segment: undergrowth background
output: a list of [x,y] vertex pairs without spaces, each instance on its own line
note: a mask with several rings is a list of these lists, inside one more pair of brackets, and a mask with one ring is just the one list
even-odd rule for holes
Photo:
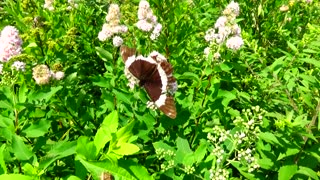
[[[22,40],[22,52],[2,64],[0,79],[0,179],[6,179],[212,179],[319,179],[320,173],[319,117],[320,103],[319,99],[320,37],[320,1],[301,0],[281,1],[255,1],[247,0],[239,2],[240,12],[235,21],[241,29],[242,46],[238,49],[231,49],[225,44],[208,43],[205,38],[208,29],[213,28],[217,20],[230,2],[202,0],[194,1],[168,0],[149,0],[150,7],[162,27],[159,37],[155,40],[150,39],[149,34],[136,28],[139,1],[121,0],[117,1],[99,0],[75,1],[73,5],[65,0],[55,0],[51,8],[44,8],[45,1],[29,0],[5,0],[0,2],[0,29],[10,26],[16,27]],[[159,111],[148,109],[145,103],[150,99],[143,89],[137,87],[130,91],[124,71],[124,65],[119,52],[119,47],[115,47],[111,38],[100,42],[98,35],[105,21],[111,3],[119,4],[121,14],[120,23],[127,26],[127,32],[122,34],[123,43],[131,47],[135,47],[145,56],[155,50],[166,56],[173,67],[179,90],[174,94],[177,110],[177,118],[172,120]],[[48,80],[39,84],[34,75],[35,67],[43,67],[42,71],[61,72],[63,77]],[[16,61],[25,63],[24,71],[13,68]],[[206,47],[210,47],[210,53],[205,53]]]

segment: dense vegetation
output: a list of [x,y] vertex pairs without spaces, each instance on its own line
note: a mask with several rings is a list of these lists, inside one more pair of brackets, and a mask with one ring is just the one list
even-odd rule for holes
[[[2,0],[0,7],[0,179],[66,179],[70,180],[83,179],[279,179],[319,179],[320,171],[319,115],[320,111],[320,4],[318,0],[262,1],[247,0],[239,2],[200,0],[113,0],[45,0]],[[147,108],[147,103],[150,99],[145,90],[137,86],[130,88],[120,50],[121,45],[136,48],[138,53],[146,57],[153,51],[157,51],[166,57],[173,67],[179,89],[174,93],[177,115],[176,119],[170,119],[162,111]]]

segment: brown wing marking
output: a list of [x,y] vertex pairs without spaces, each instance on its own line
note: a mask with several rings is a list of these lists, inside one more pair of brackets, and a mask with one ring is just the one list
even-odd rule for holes
[[168,94],[166,97],[165,104],[159,107],[159,108],[164,114],[172,119],[175,119],[177,114],[174,100],[172,96],[168,96]]
[[123,61],[126,62],[128,58],[134,55],[136,55],[136,49],[134,48],[130,48],[126,46],[122,45],[120,48],[120,51]]

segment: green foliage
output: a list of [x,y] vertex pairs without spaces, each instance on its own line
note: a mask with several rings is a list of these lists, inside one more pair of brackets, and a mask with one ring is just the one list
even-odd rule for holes
[[[77,5],[68,4],[67,0],[54,0],[52,11],[44,7],[45,0],[5,0],[0,2],[0,30],[9,25],[18,29],[22,42],[22,53],[13,57],[7,62],[0,62],[0,179],[106,179],[112,176],[116,179],[312,179],[320,179],[319,115],[320,109],[320,27],[319,20],[320,4],[318,0],[284,1],[240,1],[240,15],[232,17],[226,9],[230,1],[188,0],[149,0],[150,6],[162,28],[158,38],[154,40],[150,38],[152,33],[142,31],[137,27],[139,0],[129,1],[74,0]],[[98,37],[112,3],[119,3],[121,14],[119,24],[127,26],[128,30],[125,34],[116,34],[122,37],[124,44],[137,49],[138,54],[146,56],[154,50],[164,55],[173,67],[179,90],[174,95],[177,111],[177,119],[171,120],[158,110],[147,109],[146,103],[150,99],[142,88],[130,88],[124,71],[125,67],[118,48],[114,46],[111,38],[101,42]],[[228,26],[240,26],[243,43],[240,49],[232,49],[227,42],[207,41],[205,37],[220,16],[228,16]],[[47,67],[51,78],[36,81],[35,69],[41,65]],[[15,69],[13,64],[18,61],[25,63],[25,71]],[[57,78],[57,72],[62,72],[64,76]]]

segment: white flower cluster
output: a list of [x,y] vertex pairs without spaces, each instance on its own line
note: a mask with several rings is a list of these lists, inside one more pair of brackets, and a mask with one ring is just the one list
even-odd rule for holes
[[241,149],[238,153],[237,157],[236,157],[239,162],[247,162],[244,165],[248,166],[248,172],[252,172],[257,169],[261,167],[260,166],[257,161],[257,159],[253,156],[255,151],[255,149],[251,149],[249,148],[245,150]]
[[161,30],[162,30],[162,26],[161,24],[157,22],[157,18],[153,13],[152,9],[150,8],[150,4],[145,0],[141,0],[139,4],[138,14],[138,18],[139,20],[136,25],[140,30],[147,32],[152,32],[150,36],[151,41],[152,40],[156,40],[160,34]]
[[228,180],[229,178],[229,174],[230,174],[228,170],[227,169],[223,169],[219,168],[215,170],[214,169],[210,169],[210,179],[213,180]]
[[108,13],[106,17],[106,23],[104,23],[101,31],[100,31],[98,35],[98,39],[101,41],[104,41],[112,37],[113,36],[113,45],[116,47],[118,47],[122,45],[123,41],[121,37],[119,36],[114,36],[116,34],[126,33],[128,30],[127,26],[123,25],[120,25],[120,9],[118,5],[116,4],[111,4],[109,8]]
[[[129,82],[128,85],[131,90],[133,90],[134,86],[140,82],[139,79],[138,79],[134,76],[132,75],[128,68],[124,68],[124,73],[127,78]],[[135,55],[134,57],[129,57],[128,59],[129,61],[129,58],[135,58]],[[150,106],[151,108],[151,103]]]
[[53,11],[54,9],[53,5],[54,1],[55,0],[45,0],[45,3],[43,7],[46,9],[50,10],[48,11]]
[[54,72],[49,69],[47,65],[38,65],[32,69],[33,71],[33,77],[35,80],[37,84],[41,85],[48,84],[51,78],[58,80],[59,80],[63,79],[64,75],[64,72],[60,71]]
[[16,61],[12,64],[11,68],[16,70],[17,71],[23,71],[24,73],[25,69],[26,63],[20,61]]
[[72,10],[74,8],[78,8],[78,3],[74,0],[68,0],[69,7],[68,5],[67,10]]
[[225,153],[224,149],[219,146],[217,146],[213,149],[212,154],[213,155],[217,157],[216,163],[218,164],[221,164],[224,157],[226,153]]
[[7,26],[1,31],[0,40],[0,61],[5,62],[7,62],[12,57],[16,55],[19,55],[22,51],[22,41],[20,37],[19,36],[19,32],[15,27],[11,26]]
[[[234,50],[238,50],[244,43],[241,36],[241,29],[237,23],[236,22],[236,18],[239,14],[240,12],[240,8],[238,3],[232,1],[223,11],[223,15],[218,18],[213,28],[211,28],[206,31],[205,40],[210,43],[210,46],[215,45],[222,45],[225,41],[226,43],[227,48]],[[212,48],[208,47],[204,50],[204,55],[208,56]],[[214,55],[214,58],[217,59],[221,56],[220,55],[217,51]]]

